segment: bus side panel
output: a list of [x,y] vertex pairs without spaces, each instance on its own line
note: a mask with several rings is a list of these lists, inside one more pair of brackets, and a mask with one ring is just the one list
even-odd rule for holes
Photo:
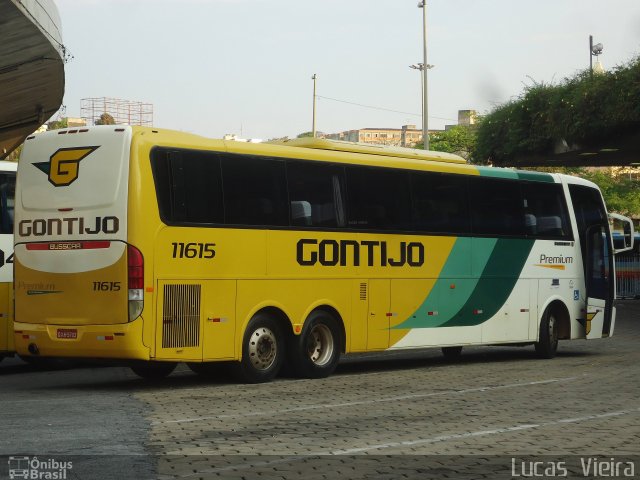
[[201,280],[179,281],[168,280],[159,282],[158,287],[156,311],[158,315],[155,336],[156,351],[155,358],[160,360],[195,361],[233,360],[236,356],[234,336],[235,330],[236,280]]
[[13,278],[13,237],[9,234],[0,234],[0,357],[3,352],[10,352],[14,351],[13,340],[13,286],[12,282]]
[[519,279],[516,283],[510,296],[493,317],[482,324],[482,343],[499,343],[520,342],[529,340],[529,305],[530,286],[531,280],[527,279]]
[[0,285],[0,358],[3,352],[12,352],[14,348],[13,335],[12,293],[12,284],[8,282],[2,282]]

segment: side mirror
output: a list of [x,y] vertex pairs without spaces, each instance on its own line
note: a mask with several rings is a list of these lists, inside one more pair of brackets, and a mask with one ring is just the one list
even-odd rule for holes
[[618,214],[610,213],[609,216],[612,226],[611,228],[614,242],[614,248],[613,253],[616,254],[632,250],[634,246],[634,229],[632,220],[629,218]]

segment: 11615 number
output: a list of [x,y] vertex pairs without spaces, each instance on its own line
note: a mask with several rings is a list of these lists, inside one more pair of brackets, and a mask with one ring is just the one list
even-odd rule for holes
[[203,243],[191,242],[193,243],[172,242],[172,258],[192,258],[211,259],[215,257],[215,243]]

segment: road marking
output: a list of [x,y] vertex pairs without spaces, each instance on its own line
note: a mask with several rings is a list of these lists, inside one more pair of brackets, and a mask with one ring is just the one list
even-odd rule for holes
[[482,393],[496,390],[532,386],[571,381],[588,376],[584,375],[569,377],[527,382],[516,383],[493,386],[487,386],[445,391],[402,395],[365,400],[328,404],[314,404],[288,408],[272,411],[258,411],[245,413],[212,415],[172,420],[158,420],[150,423],[153,425],[163,425],[170,424],[189,423],[209,420],[264,416],[273,416],[279,414],[288,414],[294,412],[298,412],[314,410],[342,408],[353,406],[368,405],[380,403],[403,401],[417,399],[432,397],[455,395],[463,395],[473,393]]
[[389,448],[430,444],[452,440],[506,433],[517,431],[541,428],[563,424],[568,424],[619,416],[640,412],[640,408],[632,409],[588,415],[580,417],[561,419],[553,421],[536,424],[527,424],[470,432],[464,432],[459,434],[443,435],[433,437],[365,446],[366,447],[328,451],[321,453],[315,452],[316,455],[328,454],[337,455],[345,455],[361,453]]
[[[581,417],[568,418],[536,424],[525,424],[471,432],[465,432],[458,434],[442,435],[433,437],[374,445],[358,448],[312,452],[306,455],[289,456],[272,460],[250,462],[222,467],[200,470],[177,476],[182,479],[207,474],[218,474],[226,472],[252,469],[286,463],[294,463],[306,460],[310,458],[328,455],[349,455],[360,454],[374,450],[380,450],[388,448],[431,444],[453,440],[500,434],[566,424],[576,423],[631,414],[640,412],[640,408],[586,415]],[[159,475],[160,479],[176,478],[176,476]]]

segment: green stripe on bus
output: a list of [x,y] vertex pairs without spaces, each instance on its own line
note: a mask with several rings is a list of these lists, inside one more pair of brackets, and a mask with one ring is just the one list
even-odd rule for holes
[[500,178],[511,179],[518,179],[518,173],[514,170],[509,169],[505,168],[483,167],[478,167],[478,172],[479,170],[481,176],[486,177]]
[[539,172],[518,171],[518,178],[521,180],[533,181],[549,183],[555,183],[553,176],[547,173]]
[[[438,279],[424,303],[407,319],[392,329],[428,328],[458,326],[473,326],[482,323],[492,317],[503,305],[513,290],[532,248],[534,240],[522,239],[468,238],[458,238]],[[473,272],[468,271],[469,255],[472,255]]]
[[453,318],[461,309],[473,292],[479,280],[479,275],[474,275],[473,271],[482,272],[490,258],[498,240],[494,238],[476,238],[462,237],[457,239],[440,274],[427,298],[413,314],[403,322],[391,328],[394,329],[425,328],[437,327]]
[[534,240],[524,239],[499,239],[475,289],[465,304],[455,316],[440,326],[471,326],[480,324],[493,317],[504,304],[513,290],[534,244]]

